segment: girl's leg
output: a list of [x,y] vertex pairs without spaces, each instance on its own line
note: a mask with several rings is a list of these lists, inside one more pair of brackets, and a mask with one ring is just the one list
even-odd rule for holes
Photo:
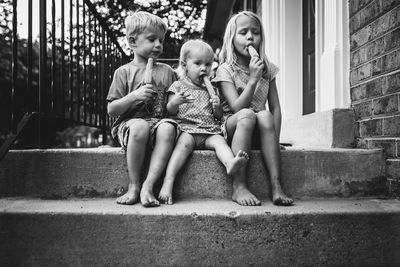
[[176,177],[178,173],[181,169],[186,161],[188,157],[193,150],[195,145],[193,137],[189,134],[184,132],[180,135],[175,147],[173,151],[170,159],[167,166],[166,175],[164,179],[162,187],[159,194],[159,199],[166,204],[173,204],[173,199],[172,195],[173,191],[173,185]]
[[149,124],[143,120],[137,120],[130,125],[129,134],[126,154],[127,156],[127,161],[129,180],[129,185],[127,193],[117,199],[117,203],[130,205],[136,203],[138,199],[140,190],[140,175],[144,159],[144,155],[146,151],[147,144],[150,132]]
[[260,133],[261,143],[261,150],[264,162],[269,172],[272,192],[272,200],[275,205],[292,205],[293,200],[287,197],[283,192],[280,183],[280,179],[281,169],[280,171],[281,163],[280,148],[278,138],[274,126],[273,115],[268,111],[262,111],[257,114],[257,122]]
[[220,135],[212,135],[206,139],[205,146],[208,149],[214,149],[217,155],[218,159],[222,162],[226,169],[227,175],[232,175],[244,167],[245,167],[249,157],[247,153],[240,150],[234,157],[232,151],[226,142],[224,138]]
[[[256,118],[254,112],[249,109],[242,109],[233,115],[229,117],[226,123],[226,126],[228,134],[228,138],[232,140],[231,142],[231,146],[233,154],[236,155],[241,150],[248,154],[251,149],[251,141],[253,130],[255,126],[256,122]],[[232,200],[236,202],[241,205],[261,205],[261,202],[248,190],[246,182],[246,168],[243,168],[233,175],[233,189]]]
[[155,135],[155,146],[151,156],[150,162],[149,171],[145,180],[142,186],[140,194],[140,198],[142,205],[146,207],[156,206],[160,205],[158,201],[155,197],[153,193],[153,188],[155,183],[161,175],[165,168],[171,155],[173,149],[175,138],[175,126],[170,123],[163,123],[158,126]]

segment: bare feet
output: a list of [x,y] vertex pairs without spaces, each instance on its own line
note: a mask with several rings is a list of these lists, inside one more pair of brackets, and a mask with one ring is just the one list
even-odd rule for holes
[[232,161],[227,163],[227,165],[226,170],[228,175],[231,175],[236,172],[240,169],[246,166],[247,162],[249,159],[249,157],[247,153],[241,150],[239,150],[239,151]]
[[289,206],[293,205],[293,200],[285,195],[279,185],[279,187],[276,188],[272,190],[272,196],[273,204],[279,206]]
[[159,206],[159,202],[155,197],[152,191],[152,188],[148,188],[147,186],[143,185],[141,190],[140,193],[140,198],[141,204],[145,207],[155,207]]
[[237,188],[234,187],[233,189],[232,200],[240,205],[245,206],[257,206],[261,205],[261,201],[256,198],[246,187],[242,186],[238,186]]
[[164,179],[164,182],[159,194],[159,200],[163,202],[165,204],[172,205],[173,203],[173,199],[172,195],[173,189],[173,185],[174,181],[171,181],[167,179]]
[[133,184],[129,184],[128,189],[128,191],[123,195],[118,198],[117,199],[116,201],[118,204],[129,205],[135,204],[138,200],[139,194],[139,186]]

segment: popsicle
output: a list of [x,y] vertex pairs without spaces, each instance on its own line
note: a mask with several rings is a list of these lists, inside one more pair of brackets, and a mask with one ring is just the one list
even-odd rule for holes
[[153,63],[153,58],[149,58],[147,63],[145,72],[144,77],[144,83],[146,84],[150,84],[152,83],[152,79]]
[[255,48],[251,45],[248,46],[248,51],[251,57],[259,57],[259,55]]
[[212,85],[208,77],[207,76],[203,76],[203,80],[210,96],[214,95],[216,94]]

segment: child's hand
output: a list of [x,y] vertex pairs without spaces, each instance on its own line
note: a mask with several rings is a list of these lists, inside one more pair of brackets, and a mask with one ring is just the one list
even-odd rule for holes
[[173,97],[171,101],[173,104],[178,106],[185,103],[191,103],[195,100],[194,99],[190,97],[192,96],[189,94],[185,94],[185,92],[177,92]]
[[154,94],[153,87],[151,84],[147,84],[140,87],[136,90],[130,93],[135,99],[141,101],[146,102],[152,99],[152,95]]
[[219,109],[220,107],[220,100],[218,96],[214,94],[211,97],[210,101],[212,104],[213,111],[214,110]]
[[263,72],[264,65],[262,60],[260,58],[256,57],[252,57],[249,64],[250,78],[258,81],[261,77]]

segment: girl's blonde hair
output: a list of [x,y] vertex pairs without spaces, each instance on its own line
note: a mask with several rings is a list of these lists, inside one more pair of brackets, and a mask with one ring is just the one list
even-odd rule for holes
[[236,20],[241,16],[246,16],[256,21],[260,28],[260,35],[261,39],[259,49],[259,53],[260,57],[265,63],[268,69],[269,62],[265,53],[265,39],[263,26],[261,20],[255,13],[248,11],[243,11],[238,13],[231,17],[226,27],[226,28],[223,40],[223,45],[220,52],[219,57],[220,64],[225,62],[228,64],[234,64],[237,59],[233,42],[234,37],[237,29],[237,25]]
[[186,75],[186,61],[191,51],[196,50],[200,50],[208,52],[212,62],[214,57],[214,52],[211,46],[207,43],[199,39],[194,39],[196,40],[190,40],[184,43],[181,48],[180,53],[179,64],[176,70],[177,74],[180,79],[184,78]]

